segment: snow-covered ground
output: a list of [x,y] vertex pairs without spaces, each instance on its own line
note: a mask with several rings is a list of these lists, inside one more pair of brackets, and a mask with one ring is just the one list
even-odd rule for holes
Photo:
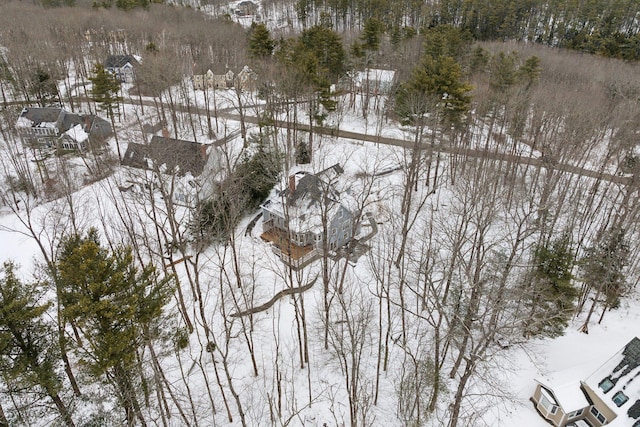
[[[283,299],[266,311],[252,317],[252,344],[255,349],[258,376],[254,376],[245,341],[239,337],[239,320],[232,320],[237,336],[229,340],[228,357],[233,363],[230,373],[244,405],[249,425],[265,425],[269,419],[269,403],[273,400],[277,374],[281,376],[284,420],[291,415],[290,425],[306,426],[340,425],[348,423],[349,409],[342,364],[337,349],[325,350],[322,338],[323,287],[318,283],[304,295],[309,341],[309,359],[306,370],[300,367],[296,310],[301,308],[300,300]],[[479,425],[537,427],[547,425],[538,415],[528,400],[535,387],[534,379],[569,371],[578,376],[588,375],[633,337],[640,335],[640,301],[637,288],[617,310],[607,313],[601,325],[592,324],[588,336],[577,331],[582,319],[575,319],[564,336],[554,339],[535,339],[501,352],[486,371],[478,372],[488,384],[495,379],[497,395],[491,397],[483,387],[476,390],[481,396],[473,396],[487,412],[473,416]],[[202,254],[201,281],[206,288],[204,294],[205,320],[209,322],[219,343],[226,343],[223,331],[231,312],[261,304],[289,284],[288,273],[269,245],[259,238],[261,223],[257,223],[252,233],[245,235],[245,230],[254,213],[240,221],[235,242],[240,259],[240,278],[244,283],[244,291],[229,287],[221,279],[221,271],[232,272],[233,260],[226,245],[212,245]],[[339,162],[345,169],[341,190],[359,194],[371,190],[363,202],[379,223],[380,235],[373,239],[372,246],[382,247],[382,239],[395,235],[403,182],[401,167],[406,167],[405,152],[398,147],[315,135],[314,140],[314,161],[304,169],[317,172]],[[77,189],[72,195],[82,227],[96,226],[113,240],[127,242],[120,223],[119,205],[124,205],[141,215],[135,227],[150,227],[151,219],[146,212],[151,202],[138,194],[121,192],[118,187],[131,178],[128,168],[119,168],[114,174],[102,180],[87,184],[78,173]],[[217,415],[211,415],[206,389],[208,380],[213,389],[214,375],[201,325],[197,326],[187,349],[178,356],[171,354],[163,359],[170,382],[183,394],[186,385],[193,389],[201,425],[224,425],[224,411],[216,394]],[[361,331],[369,344],[362,349],[362,390],[370,398],[376,369],[375,348],[372,328],[376,323],[376,281],[368,259],[364,256],[354,265],[343,265],[347,284],[343,297],[350,309],[335,315],[360,317],[353,323],[368,326]],[[23,206],[16,214],[6,207],[0,207],[0,263],[12,259],[22,266],[21,274],[26,277],[33,271],[34,261],[43,261],[38,246],[17,218],[26,214]],[[382,117],[384,99],[380,100],[380,113],[370,111],[367,119],[361,118],[362,98],[357,96],[351,108],[344,107],[329,117],[326,124],[354,132],[411,140],[411,130]],[[389,370],[381,375],[378,405],[370,410],[370,426],[402,426],[397,409],[397,385],[401,376],[400,362],[403,353],[398,345],[393,345]],[[68,200],[61,198],[34,207],[32,217],[36,232],[42,231],[46,250],[53,250],[60,236],[53,230],[64,231]],[[432,198],[426,195],[430,189],[421,183],[415,197],[425,196],[424,211],[431,211],[433,221],[451,222],[455,214],[456,194],[446,177],[446,160],[443,156],[443,188]],[[139,124],[158,121],[159,112],[147,105],[144,116],[136,104],[136,97],[129,97],[125,88],[125,98],[130,98],[120,124],[121,151],[126,150],[127,143],[145,140]],[[208,135],[206,118],[201,116],[192,120],[183,112],[177,112],[177,125],[169,122],[172,136],[212,144],[216,139]],[[180,105],[206,107],[203,93],[173,88],[172,96]],[[412,233],[408,246],[418,255],[429,225],[426,215],[415,224],[422,233]],[[233,113],[238,101],[235,91],[217,91],[216,107]],[[491,224],[490,243],[500,248],[500,237],[508,234],[505,217]],[[320,265],[314,262],[293,279],[301,285],[311,282],[321,274]],[[495,151],[502,147],[483,129],[477,129],[472,148],[485,148],[488,139]],[[237,159],[245,148],[242,140],[234,138],[222,147],[229,159]],[[220,119],[216,132],[218,138],[239,131],[238,121]],[[244,94],[243,103],[258,111],[263,102],[251,94]],[[182,262],[176,268],[186,293],[190,294],[185,266]],[[538,156],[527,144],[517,143],[517,152]],[[189,302],[189,311],[198,318],[196,300]],[[332,326],[337,329],[349,320],[342,317]],[[300,123],[308,122],[301,104]],[[180,213],[186,224],[190,213],[183,209]],[[525,193],[513,203],[529,202]],[[238,297],[240,303],[231,303],[229,294]],[[282,176],[279,187],[286,185],[287,177]],[[285,133],[279,133],[280,144],[285,140]],[[249,126],[248,133],[257,132],[257,128]],[[438,420],[433,418],[430,425],[438,426]],[[398,326],[396,317],[393,327],[396,334]],[[110,151],[116,152],[113,140]]]

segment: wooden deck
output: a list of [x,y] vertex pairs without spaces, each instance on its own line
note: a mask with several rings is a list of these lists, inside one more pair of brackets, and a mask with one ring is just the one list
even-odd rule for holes
[[281,252],[289,257],[293,260],[297,260],[312,252],[314,249],[313,245],[299,246],[289,241],[289,240],[285,232],[276,228],[271,229],[262,233],[260,237],[264,240],[269,242],[276,246]]

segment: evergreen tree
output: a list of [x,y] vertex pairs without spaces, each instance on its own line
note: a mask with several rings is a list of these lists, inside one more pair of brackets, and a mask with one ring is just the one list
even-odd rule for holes
[[339,35],[329,27],[322,25],[316,25],[302,32],[299,39],[295,52],[301,56],[309,54],[313,56],[317,62],[316,72],[318,76],[333,81],[337,80],[344,72],[346,68],[346,56],[342,42]]
[[99,106],[104,111],[105,111],[110,119],[116,141],[116,147],[120,161],[122,158],[115,126],[114,109],[118,109],[121,98],[118,94],[120,90],[120,83],[115,75],[106,70],[102,64],[96,63],[93,69],[93,76],[88,78],[92,83],[92,88],[91,90],[92,98]]
[[629,248],[624,229],[617,227],[606,231],[599,237],[598,242],[587,250],[586,254],[581,260],[582,279],[584,283],[584,288],[581,301],[583,305],[589,296],[594,293],[590,309],[581,330],[588,334],[588,324],[597,304],[601,303],[603,307],[601,321],[606,310],[618,307],[621,298],[628,290],[624,269],[628,262]]
[[60,105],[60,97],[56,82],[49,72],[40,67],[37,67],[29,82],[29,92],[36,98],[38,103],[41,107],[45,107],[53,105]]
[[105,378],[113,385],[119,403],[124,410],[127,425],[132,425],[136,417],[142,425],[146,425],[137,397],[138,386],[135,380],[143,375],[139,365],[139,356],[146,340],[152,339],[153,331],[162,314],[164,306],[172,293],[172,277],[160,279],[153,266],[146,266],[139,270],[134,264],[131,248],[119,246],[109,250],[101,246],[96,229],[92,229],[86,236],[73,235],[63,241],[56,268],[62,296],[63,314],[78,332],[82,332],[82,344],[78,343],[78,350],[81,361],[88,373],[98,378]]
[[365,21],[362,33],[360,37],[362,44],[363,49],[371,52],[375,52],[379,50],[380,46],[381,36],[384,30],[384,23],[376,18],[370,18]]
[[235,179],[241,183],[242,193],[246,197],[248,210],[252,210],[256,208],[266,199],[277,182],[280,173],[282,169],[282,160],[281,155],[272,150],[265,137],[254,137],[252,139],[252,143],[256,150],[252,155],[245,156],[237,166],[235,174]]
[[572,271],[574,264],[574,254],[567,234],[548,243],[539,245],[534,251],[533,258],[533,270],[531,274],[531,291],[529,295],[529,301],[531,308],[524,332],[525,336],[542,335],[553,337],[562,335],[574,311],[575,300],[578,292],[572,284]]
[[270,33],[265,24],[253,22],[250,28],[248,41],[249,45],[249,52],[252,57],[263,59],[271,56],[275,47],[275,42],[271,37]]
[[211,198],[202,201],[196,206],[193,219],[189,226],[193,237],[200,244],[207,244],[213,240],[220,239],[226,239],[239,222],[247,213],[255,210],[266,199],[277,182],[279,175],[282,170],[282,156],[271,148],[265,136],[251,135],[249,139],[251,146],[251,154],[245,154],[240,161],[232,175],[225,180]]
[[427,54],[423,58],[420,65],[414,69],[408,82],[402,84],[396,96],[396,111],[405,122],[415,124],[416,120],[430,113],[440,113],[443,120],[453,123],[457,122],[460,118],[470,107],[471,97],[467,94],[473,87],[462,80],[462,73],[460,65],[451,56],[432,56]]
[[295,155],[297,164],[309,164],[311,161],[308,145],[305,141],[299,141],[296,147],[296,151]]
[[0,371],[9,388],[20,390],[38,391],[52,400],[66,426],[74,426],[70,412],[60,396],[63,381],[57,376],[58,353],[52,339],[54,332],[49,324],[44,321],[43,316],[49,307],[49,303],[40,303],[42,295],[37,285],[21,283],[15,273],[15,266],[11,263],[4,263],[4,277],[0,278]]
[[524,64],[519,67],[517,74],[519,81],[525,84],[525,87],[527,90],[537,82],[541,73],[541,69],[540,60],[537,56],[531,56],[525,60]]
[[470,108],[471,98],[468,93],[473,88],[470,84],[463,81],[462,67],[458,61],[467,49],[468,34],[449,26],[443,26],[428,31],[425,35],[424,52],[420,65],[413,69],[409,80],[401,85],[396,95],[396,112],[404,122],[414,124],[428,114],[437,117],[437,122],[457,123],[461,116]]

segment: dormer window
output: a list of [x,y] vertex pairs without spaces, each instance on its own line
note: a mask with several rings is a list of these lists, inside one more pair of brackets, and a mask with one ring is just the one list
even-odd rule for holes
[[607,377],[600,382],[599,387],[604,391],[602,392],[606,393],[612,389],[614,385],[614,384],[610,378],[608,377]]
[[628,398],[621,390],[614,395],[612,399],[618,408],[628,401]]

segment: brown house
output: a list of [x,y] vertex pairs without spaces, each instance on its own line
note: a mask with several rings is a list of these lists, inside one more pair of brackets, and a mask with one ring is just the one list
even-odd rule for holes
[[598,427],[602,426],[623,427],[640,427],[640,339],[634,337],[627,345],[606,362],[586,379],[574,378],[569,381],[553,380],[539,380],[531,399],[540,415],[553,425],[559,427]]

